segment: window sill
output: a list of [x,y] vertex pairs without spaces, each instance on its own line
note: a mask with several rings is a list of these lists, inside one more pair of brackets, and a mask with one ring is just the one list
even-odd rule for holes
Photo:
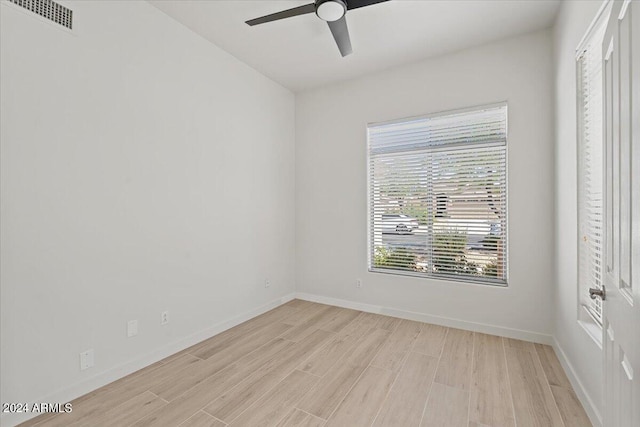
[[507,288],[508,285],[507,281],[497,280],[481,280],[483,279],[469,277],[469,278],[446,276],[430,275],[426,275],[423,273],[390,269],[370,267],[368,271],[372,273],[379,273],[398,276],[406,276],[430,280],[468,284],[471,285],[477,285],[486,287],[488,286],[496,288]]
[[587,308],[582,304],[579,309],[579,314],[578,323],[592,340],[593,340],[600,350],[603,348],[602,343],[602,327],[593,317]]

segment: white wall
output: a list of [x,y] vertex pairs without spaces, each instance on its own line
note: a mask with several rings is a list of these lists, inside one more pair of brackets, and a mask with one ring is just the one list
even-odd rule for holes
[[555,287],[556,311],[555,337],[574,373],[581,383],[581,387],[575,387],[578,392],[583,392],[583,403],[593,420],[599,418],[602,406],[602,355],[600,349],[578,324],[577,249],[577,153],[576,71],[575,50],[601,5],[601,1],[563,1],[554,29],[556,139],[555,157],[556,161],[555,182],[556,191],[555,240],[555,251],[559,261],[556,267]]
[[[214,326],[252,313],[294,292],[294,95],[142,1],[65,1],[74,11],[74,29],[71,33],[3,1],[0,7],[1,19],[1,317],[1,390],[3,402],[34,402],[83,393],[216,330]],[[93,347],[96,367],[80,372],[79,352]],[[139,319],[139,336],[126,338],[126,322]],[[170,324],[160,327],[160,312],[170,311]],[[272,287],[263,287],[268,276]]]
[[[1,92],[1,401],[37,401],[77,395],[183,346],[294,292],[294,273],[298,292],[428,315],[432,321],[482,329],[545,340],[553,333],[592,408],[601,407],[601,352],[577,324],[576,257],[575,48],[599,6],[599,1],[564,2],[553,34],[545,30],[299,94],[294,104],[293,95],[143,2],[63,2],[74,9],[75,28],[72,34],[2,1],[0,8]],[[366,123],[507,100],[509,105],[509,143],[510,285],[504,288],[367,273]],[[77,353],[90,347],[96,350],[96,367],[80,373]],[[128,340],[124,329],[131,318],[140,321],[140,335]],[[161,328],[158,316],[169,309],[171,322]],[[355,278],[363,278],[364,288],[356,289]],[[262,282],[269,276],[273,285],[266,290]],[[557,145],[553,138],[554,108]],[[297,142],[294,156],[294,119]]]
[[[296,287],[301,292],[428,315],[423,318],[436,322],[548,341],[553,330],[554,303],[553,218],[554,201],[552,44],[550,31],[543,31],[424,61],[419,63],[296,95]],[[366,128],[368,122],[376,122],[491,103],[508,100],[509,116],[508,154],[509,182],[509,287],[505,288],[424,279],[367,272],[367,237]],[[363,289],[355,289],[356,278],[363,278]]]

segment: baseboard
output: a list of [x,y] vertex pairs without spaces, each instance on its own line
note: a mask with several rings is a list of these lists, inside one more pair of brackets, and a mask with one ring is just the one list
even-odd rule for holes
[[[294,299],[296,295],[292,293],[272,301],[208,328],[171,343],[159,349],[153,351],[141,357],[110,369],[86,380],[82,381],[71,386],[35,400],[32,402],[56,402],[63,403],[68,402],[154,363],[235,326]],[[0,422],[3,427],[12,427],[40,414],[17,414],[3,413]]]
[[524,340],[544,344],[553,345],[554,340],[552,336],[535,332],[522,330],[475,322],[467,321],[423,313],[415,312],[352,301],[305,293],[296,293],[296,298],[304,300],[367,312],[386,315],[433,324],[489,334],[511,338]]
[[554,337],[552,345],[565,372],[578,398],[582,404],[590,420],[594,427],[602,427],[602,418],[600,412],[590,397],[576,373],[566,354],[555,337]]

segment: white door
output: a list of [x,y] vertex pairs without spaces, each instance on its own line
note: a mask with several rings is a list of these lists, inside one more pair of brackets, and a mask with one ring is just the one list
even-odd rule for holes
[[640,427],[640,421],[640,2],[627,0],[614,2],[603,43],[603,54],[605,158],[605,288],[606,296],[603,306],[603,326],[605,394],[604,427]]

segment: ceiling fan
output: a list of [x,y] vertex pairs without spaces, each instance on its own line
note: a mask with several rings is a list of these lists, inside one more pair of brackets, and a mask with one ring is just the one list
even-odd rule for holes
[[245,22],[251,26],[311,13],[315,13],[319,18],[327,22],[333,36],[343,57],[353,53],[346,20],[346,11],[355,9],[387,1],[389,0],[315,0],[313,3],[282,11],[247,21]]

